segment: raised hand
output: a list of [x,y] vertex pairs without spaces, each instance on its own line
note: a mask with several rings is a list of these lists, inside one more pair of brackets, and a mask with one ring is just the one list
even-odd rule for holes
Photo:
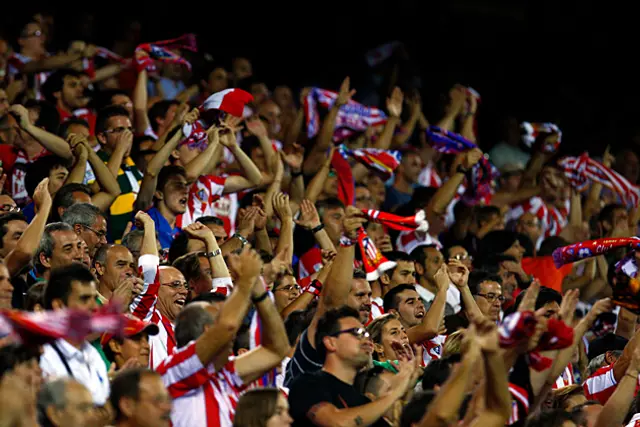
[[217,144],[220,142],[220,128],[219,128],[215,126],[212,126],[207,129],[207,133],[208,145]]
[[232,254],[228,256],[228,267],[234,274],[237,279],[235,283],[237,286],[244,282],[249,286],[253,287],[253,282],[260,274],[262,270],[263,264],[262,260],[256,251],[245,246],[240,255]]
[[208,227],[199,222],[194,222],[183,229],[191,238],[205,242],[213,240],[215,242],[215,237],[212,230]]
[[49,178],[45,178],[39,183],[34,191],[33,195],[33,199],[35,207],[38,211],[46,206],[50,207],[52,203],[52,199],[48,188],[49,182]]
[[295,224],[306,229],[313,229],[321,224],[318,213],[314,204],[308,199],[304,199],[300,205],[300,218],[297,220],[295,220]]
[[13,104],[9,109],[9,111],[15,114],[19,120],[19,126],[23,129],[27,129],[32,124],[29,117],[29,112],[23,105],[19,104]]
[[146,212],[142,211],[138,211],[135,216],[135,224],[138,229],[142,229],[143,230],[147,228],[148,226],[148,229],[155,229],[155,223],[154,221]]
[[182,124],[191,124],[195,123],[198,119],[200,114],[198,109],[196,108],[193,109],[187,113],[186,113],[182,119]]
[[267,217],[265,211],[261,208],[256,206],[252,206],[247,209],[255,212],[254,219],[254,228],[256,231],[261,230],[263,230],[266,226],[267,221]]
[[351,99],[355,95],[356,91],[355,89],[351,90],[350,87],[350,78],[346,77],[343,81],[340,87],[337,99],[336,100],[336,105],[341,106],[347,104]]
[[592,315],[594,320],[601,314],[612,311],[614,309],[614,305],[610,298],[605,298],[597,301],[592,307],[589,314]]
[[402,92],[399,87],[395,87],[392,92],[390,97],[387,98],[386,102],[387,110],[391,117],[399,118],[402,112],[403,100],[404,97]]
[[325,249],[321,250],[321,255],[323,266],[333,263],[337,255],[338,254],[334,251],[330,250],[323,250]]
[[282,156],[283,161],[288,165],[293,172],[298,172],[301,170],[304,159],[304,148],[295,142],[292,147],[292,151],[290,153],[286,154],[283,153]]
[[464,169],[469,169],[477,163],[479,162],[483,155],[482,151],[478,147],[468,151],[464,153],[464,156],[462,161],[462,165]]
[[266,137],[268,136],[268,132],[266,127],[260,118],[256,116],[251,116],[246,119],[245,122],[246,127],[249,133],[259,138]]
[[579,289],[574,289],[566,292],[563,297],[562,300],[559,313],[560,319],[562,319],[567,325],[572,326],[575,313],[576,306],[579,300]]
[[434,279],[437,288],[440,289],[444,287],[448,289],[450,281],[447,264],[443,263],[435,274]]
[[535,303],[537,299],[540,289],[541,285],[538,279],[534,279],[525,292],[525,294],[518,308],[519,312],[531,311],[531,312],[535,311]]
[[247,237],[253,233],[255,228],[255,222],[257,213],[255,210],[245,209],[240,209],[238,212],[238,223],[237,230],[238,234]]
[[291,270],[290,259],[287,260],[288,246],[277,253],[270,263],[264,265],[263,272],[263,277],[267,283],[273,283],[277,277],[279,275]]
[[292,219],[292,213],[289,201],[289,196],[281,192],[273,195],[273,207],[275,212],[279,218],[283,221],[287,219]]
[[123,312],[127,312],[129,305],[134,298],[142,293],[144,289],[144,282],[142,279],[135,277],[127,277],[126,279],[122,280],[114,290],[112,295],[111,300],[118,301],[122,303]]
[[368,220],[362,216],[362,212],[358,209],[353,206],[348,206],[346,210],[346,214],[343,220],[343,228],[345,236],[352,240],[357,240],[357,230],[364,225]]
[[461,289],[467,286],[468,282],[469,274],[469,270],[463,263],[458,260],[454,259],[450,259],[448,263],[448,272],[450,280],[456,287]]
[[133,134],[131,130],[127,129],[122,132],[118,134],[117,139],[116,146],[118,147],[122,146],[125,152],[126,153],[130,152],[132,147],[133,141]]

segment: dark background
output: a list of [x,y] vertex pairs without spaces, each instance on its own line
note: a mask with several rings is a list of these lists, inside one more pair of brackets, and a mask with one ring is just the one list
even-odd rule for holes
[[296,89],[308,84],[336,90],[344,75],[352,76],[352,86],[360,91],[356,98],[366,95],[373,72],[365,66],[364,52],[386,41],[401,40],[405,45],[409,60],[399,60],[403,85],[407,88],[419,78],[423,102],[430,119],[436,118],[442,93],[456,81],[473,87],[482,94],[479,122],[481,146],[488,147],[499,139],[499,119],[511,114],[519,120],[557,122],[563,130],[563,151],[576,153],[589,149],[593,156],[600,155],[608,143],[615,149],[639,146],[637,111],[640,98],[634,12],[619,8],[623,3],[588,3],[575,1],[471,0],[428,1],[400,0],[386,2],[332,1],[321,2],[237,2],[228,3],[200,2],[29,2],[27,8],[12,2],[11,12],[0,17],[3,32],[12,42],[26,16],[35,12],[52,13],[55,18],[55,32],[52,47],[64,47],[70,37],[79,37],[111,49],[114,40],[123,37],[131,20],[140,21],[142,42],[176,37],[185,32],[196,32],[201,52],[209,52],[217,64],[228,65],[232,56],[245,56],[252,59],[254,74],[271,88],[284,83]]

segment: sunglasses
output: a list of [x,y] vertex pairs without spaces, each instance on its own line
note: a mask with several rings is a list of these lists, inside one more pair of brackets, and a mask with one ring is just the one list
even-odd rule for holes
[[369,339],[370,337],[369,331],[368,333],[365,328],[351,328],[349,329],[345,329],[329,335],[329,336],[334,337],[347,333],[361,340],[364,339]]

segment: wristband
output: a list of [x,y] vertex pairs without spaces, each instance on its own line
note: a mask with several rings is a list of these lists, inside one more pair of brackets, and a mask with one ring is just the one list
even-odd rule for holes
[[252,297],[251,301],[255,304],[257,304],[263,301],[268,297],[269,293],[268,291],[265,291],[263,294],[257,297]]
[[321,224],[311,229],[310,231],[314,234],[320,231],[325,227],[323,223],[321,223]]
[[353,246],[355,243],[356,242],[345,235],[343,235],[340,239],[340,246],[342,247],[346,247]]
[[301,171],[297,172],[291,172],[291,178],[294,179],[298,177],[303,175],[303,172]]
[[456,167],[456,172],[461,173],[466,175],[468,173],[468,169],[465,169],[462,165],[458,165],[457,169]]
[[219,247],[218,249],[212,252],[202,252],[201,255],[207,258],[211,258],[217,256],[221,254],[221,250]]
[[322,283],[318,280],[314,280],[302,287],[302,291],[305,292],[309,293],[315,296],[316,297],[320,296],[320,295],[322,288]]

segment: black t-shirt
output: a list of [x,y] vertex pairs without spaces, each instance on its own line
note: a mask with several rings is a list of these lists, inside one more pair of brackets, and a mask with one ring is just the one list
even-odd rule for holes
[[303,374],[319,371],[323,367],[324,360],[321,356],[311,344],[308,338],[308,329],[305,329],[301,335],[293,356],[286,368],[284,384],[285,387],[289,387],[293,380]]
[[[294,420],[293,427],[313,426],[314,424],[307,417],[309,410],[319,403],[326,402],[331,404],[340,409],[351,408],[367,404],[372,401],[357,391],[352,385],[343,382],[334,376],[324,371],[318,371],[313,373],[307,373],[300,376],[293,381],[289,390],[289,396],[290,414]],[[382,418],[371,425],[376,427],[389,426]]]

